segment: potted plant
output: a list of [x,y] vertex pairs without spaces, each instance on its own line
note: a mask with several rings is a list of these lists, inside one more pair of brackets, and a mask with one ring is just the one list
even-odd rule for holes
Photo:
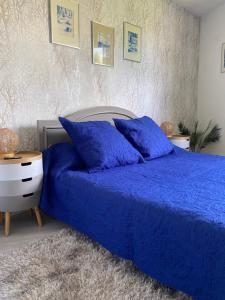
[[178,128],[181,135],[189,135],[190,137],[190,148],[192,152],[199,152],[207,146],[212,143],[218,142],[220,140],[221,136],[221,129],[216,123],[214,126],[212,121],[209,122],[207,126],[204,130],[200,130],[198,121],[196,121],[194,125],[194,126],[193,130],[189,130],[184,124],[185,123],[181,122],[178,124]]

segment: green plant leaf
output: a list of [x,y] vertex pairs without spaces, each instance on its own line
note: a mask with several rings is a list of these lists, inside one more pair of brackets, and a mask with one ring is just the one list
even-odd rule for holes
[[178,127],[179,131],[181,135],[190,135],[191,134],[188,128],[184,126],[185,125],[181,122],[179,122]]
[[221,129],[217,124],[215,125],[210,129],[209,127],[209,131],[205,134],[204,139],[202,142],[200,150],[201,149],[203,149],[208,145],[212,143],[218,142],[220,140],[221,136]]
[[194,124],[194,128],[191,132],[181,121],[178,125],[178,127],[180,134],[185,135],[190,135],[190,145],[191,151],[196,152],[200,152],[202,148],[203,149],[208,145],[212,143],[217,142],[220,140],[221,136],[221,129],[217,124],[215,125],[214,126],[212,121],[210,121],[204,130],[199,130],[198,127],[199,124],[197,120]]

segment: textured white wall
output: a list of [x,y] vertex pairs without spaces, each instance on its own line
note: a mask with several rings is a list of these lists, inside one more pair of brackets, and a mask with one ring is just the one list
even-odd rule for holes
[[[0,127],[11,127],[19,133],[23,148],[31,149],[36,147],[35,125],[37,119],[54,119],[60,115],[66,115],[82,108],[99,105],[112,105],[124,107],[139,115],[147,114],[159,122],[166,119],[176,122],[183,119],[189,126],[196,117],[198,53],[199,39],[199,20],[191,15],[168,0],[80,0],[80,18],[81,50],[74,49],[49,43],[48,6],[47,0],[0,0]],[[115,68],[91,65],[91,34],[90,23],[91,19],[100,22],[106,25],[115,27]],[[141,64],[123,60],[123,20],[142,26],[143,30],[143,57]]]
[[221,73],[221,52],[222,44],[225,43],[225,4],[212,11],[210,14],[204,16],[201,21],[200,55],[199,72],[198,106],[198,118],[201,124],[206,126],[209,120],[214,120],[222,129],[222,138],[220,142],[212,145],[205,150],[208,152],[218,154],[225,154],[225,73]]

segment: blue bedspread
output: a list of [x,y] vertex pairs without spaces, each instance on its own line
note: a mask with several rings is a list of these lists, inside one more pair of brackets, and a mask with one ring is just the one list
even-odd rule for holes
[[97,241],[114,254],[127,259],[131,259],[142,271],[170,287],[186,292],[199,300],[225,300],[225,157],[195,154],[180,150],[176,153],[142,164],[115,168],[92,174],[89,174],[85,171],[74,171],[68,167],[54,170],[54,158],[45,156],[45,177],[41,201],[41,208],[49,215],[63,221]]

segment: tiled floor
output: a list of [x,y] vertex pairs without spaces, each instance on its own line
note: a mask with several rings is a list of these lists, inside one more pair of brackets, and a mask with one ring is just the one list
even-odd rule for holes
[[4,237],[3,232],[3,225],[0,225],[0,251],[6,251],[10,249],[14,249],[19,248],[23,246],[27,243],[40,239],[61,229],[69,227],[68,226],[60,222],[46,216],[43,216],[43,220],[44,226],[42,227],[38,227],[35,218],[30,216],[28,212],[26,212],[21,214],[15,215],[11,217],[11,232],[9,237]]

